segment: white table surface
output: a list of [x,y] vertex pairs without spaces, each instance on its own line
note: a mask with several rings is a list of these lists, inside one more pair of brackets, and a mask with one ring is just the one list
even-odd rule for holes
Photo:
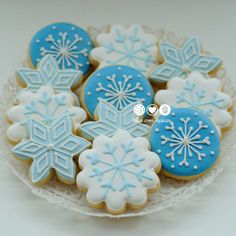
[[[105,24],[119,23],[128,25],[134,23],[138,23],[155,28],[162,27],[173,31],[182,36],[198,36],[207,49],[224,59],[227,70],[236,84],[235,71],[236,62],[235,58],[236,46],[236,1],[209,1],[205,0],[185,1],[132,0],[81,0],[65,1],[55,0],[23,1],[0,0],[0,87],[8,77],[14,74],[14,71],[25,58],[28,44],[31,37],[40,27],[56,21],[68,21],[84,27],[91,25],[99,27]],[[175,207],[144,217],[130,219],[116,220],[85,217],[51,204],[33,195],[11,172],[3,160],[0,160],[0,187],[1,191],[0,198],[0,236],[43,235],[71,235],[114,235],[174,235],[188,236],[195,235],[231,235],[235,235],[236,203],[236,160],[232,159],[218,179],[201,193]]]

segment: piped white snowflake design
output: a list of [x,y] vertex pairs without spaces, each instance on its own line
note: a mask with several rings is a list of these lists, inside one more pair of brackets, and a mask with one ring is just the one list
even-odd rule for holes
[[138,102],[144,102],[146,98],[138,98],[137,95],[137,91],[143,91],[143,87],[142,87],[140,82],[137,82],[133,87],[131,83],[128,82],[133,78],[131,75],[123,75],[124,80],[122,81],[124,82],[118,81],[117,83],[116,79],[116,75],[114,74],[111,76],[107,76],[106,79],[109,82],[106,85],[101,82],[98,83],[96,90],[96,92],[103,92],[105,96],[104,100],[112,104],[117,108],[115,109],[121,110],[129,104],[131,103]]
[[145,32],[141,25],[133,25],[128,28],[121,25],[115,25],[111,27],[110,32],[105,34],[104,33],[97,36],[96,40],[99,46],[91,51],[91,58],[99,62],[101,67],[109,65],[114,65],[118,64],[130,66],[135,68],[145,74],[146,74],[149,68],[157,64],[157,41],[156,37],[150,34]]
[[168,82],[168,90],[159,90],[155,96],[155,102],[160,105],[164,104],[168,104],[174,107],[183,107],[195,109],[202,111],[206,115],[213,120],[220,132],[220,128],[229,126],[232,120],[230,113],[226,110],[232,105],[232,100],[229,95],[221,92],[222,88],[221,82],[215,78],[208,79],[204,78],[204,76],[197,72],[194,72],[189,75],[187,79],[184,79],[177,77],[174,78]]
[[124,208],[126,202],[132,203],[136,205],[143,204],[146,200],[147,196],[146,190],[154,188],[159,184],[159,180],[154,170],[160,168],[160,161],[158,155],[153,152],[148,151],[149,144],[145,138],[133,138],[126,130],[118,130],[112,138],[104,136],[98,136],[94,141],[92,149],[85,151],[80,155],[79,164],[83,169],[77,176],[77,182],[78,186],[88,188],[87,198],[89,202],[94,203],[105,202],[111,211],[118,211]]
[[194,128],[187,123],[191,122],[189,117],[185,118],[181,117],[180,120],[184,125],[183,127],[179,126],[177,130],[175,127],[174,122],[170,122],[170,125],[165,126],[165,130],[171,131],[173,133],[169,136],[161,135],[161,139],[162,139],[161,143],[162,145],[169,144],[169,147],[173,149],[173,150],[166,154],[166,157],[171,159],[171,161],[175,161],[175,157],[180,155],[183,156],[183,160],[179,162],[179,166],[184,166],[188,167],[189,165],[188,158],[192,158],[194,154],[197,156],[198,161],[202,161],[202,158],[206,157],[206,154],[201,152],[203,148],[202,144],[203,145],[209,145],[211,144],[209,139],[209,135],[203,138],[202,137],[199,133],[200,130],[209,128],[207,127],[209,126],[205,124],[201,121],[198,122],[198,128],[194,130]]
[[78,49],[78,44],[83,41],[83,38],[81,37],[77,34],[74,35],[74,39],[75,40],[71,41],[67,39],[68,33],[66,32],[59,32],[58,34],[60,38],[61,39],[55,40],[52,34],[49,34],[47,38],[46,37],[46,41],[51,43],[51,45],[49,49],[46,48],[42,46],[40,49],[41,53],[40,52],[41,56],[43,56],[47,54],[49,54],[53,55],[58,62],[58,64],[62,66],[62,69],[71,68],[73,64],[75,69],[80,69],[84,65],[76,60],[79,58],[79,55],[82,55],[86,57],[88,56],[88,49],[86,48],[79,50]]
[[27,91],[20,94],[19,99],[19,104],[10,108],[7,112],[7,116],[9,120],[14,123],[7,129],[7,137],[13,141],[18,141],[26,137],[26,124],[29,119],[34,119],[42,122],[47,125],[51,125],[55,120],[59,118],[63,115],[68,114],[73,121],[73,125],[77,126],[86,119],[86,113],[81,107],[77,107],[73,105],[74,101],[73,96],[69,93],[63,92],[55,94],[52,88],[47,86],[43,86],[37,93],[32,93],[31,91]]

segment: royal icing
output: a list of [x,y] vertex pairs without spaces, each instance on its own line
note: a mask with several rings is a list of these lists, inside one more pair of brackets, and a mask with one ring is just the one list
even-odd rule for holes
[[10,140],[16,142],[26,137],[26,124],[29,119],[35,119],[40,121],[47,125],[51,125],[55,120],[59,118],[65,114],[69,114],[73,122],[74,127],[77,127],[80,123],[86,119],[86,112],[82,108],[74,106],[74,101],[73,96],[69,93],[63,92],[55,94],[52,88],[47,86],[42,86],[37,93],[32,93],[31,91],[27,91],[23,93],[21,93],[18,99],[19,104],[10,108],[7,112],[7,117],[12,123],[7,130],[7,135]]
[[29,90],[35,92],[39,90],[42,86],[46,85],[50,86],[57,92],[66,92],[70,91],[72,87],[78,86],[81,81],[82,83],[82,73],[79,71],[70,69],[66,70],[60,70],[58,66],[57,62],[51,55],[47,55],[38,63],[36,71],[28,68],[21,68],[16,70],[17,78],[27,86],[25,90]]
[[73,156],[78,154],[85,149],[91,144],[84,139],[80,137],[73,135],[72,131],[72,127],[71,118],[67,115],[63,115],[60,119],[56,120],[49,126],[36,120],[29,120],[27,125],[29,134],[29,139],[24,139],[12,149],[13,153],[21,160],[33,160],[30,169],[30,175],[31,179],[34,184],[38,184],[47,180],[51,175],[53,169],[54,169],[58,178],[62,181],[66,183],[74,183],[75,179],[76,171],[76,166],[73,160]]
[[125,107],[122,111],[118,111],[113,105],[103,100],[101,100],[98,105],[95,111],[95,116],[98,121],[90,121],[86,122],[79,126],[79,132],[81,132],[83,136],[94,139],[96,137],[100,135],[113,136],[115,132],[119,129],[123,129],[128,131],[132,136],[137,137],[142,136],[146,136],[150,127],[135,120],[135,116],[133,110],[136,104],[131,104]]
[[124,109],[128,105],[135,102],[139,102],[144,104],[146,106],[153,103],[153,90],[149,82],[144,75],[132,67],[119,65],[113,66],[108,66],[95,71],[88,79],[85,84],[83,89],[82,102],[87,109],[90,116],[93,116],[96,107],[100,99],[102,99],[114,105],[115,108],[120,111]]
[[232,104],[232,100],[230,96],[226,94],[221,92],[222,88],[221,81],[215,78],[208,79],[204,78],[204,76],[197,72],[193,72],[185,79],[177,77],[170,80],[167,85],[168,89],[166,90],[160,90],[156,93],[155,98],[155,102],[160,105],[164,104],[168,104],[174,107],[182,107],[191,108],[195,109],[200,110],[212,120],[215,124],[219,130],[230,125],[232,121],[232,116],[227,110]]
[[219,135],[213,123],[201,112],[192,109],[182,108],[172,108],[171,113],[167,116],[160,116],[159,119],[155,121],[151,129],[149,139],[151,146],[151,150],[159,154],[162,164],[162,169],[169,174],[176,177],[188,177],[192,178],[204,173],[206,171],[210,169],[216,161],[220,150],[220,140]]
[[32,63],[35,67],[41,59],[43,57],[48,54],[54,57],[58,63],[61,69],[74,69],[79,70],[83,72],[83,74],[87,74],[91,67],[90,63],[88,58],[89,54],[93,47],[93,43],[91,39],[87,33],[81,28],[75,25],[67,23],[57,23],[46,26],[35,34],[31,41],[29,49],[30,57]]
[[141,137],[135,138],[130,135],[128,131],[122,130],[118,130],[112,138],[102,135],[95,138],[93,144],[93,148],[82,152],[79,159],[79,166],[83,169],[77,176],[77,185],[80,187],[86,188],[88,191],[86,196],[89,203],[95,205],[104,202],[106,205],[107,209],[113,213],[123,211],[127,203],[133,205],[143,205],[147,200],[147,190],[156,188],[160,183],[159,179],[155,172],[155,169],[160,169],[161,162],[157,154],[148,150],[149,144],[146,138]]
[[184,78],[191,72],[199,72],[203,74],[207,77],[208,73],[216,69],[222,62],[220,58],[214,56],[206,55],[201,53],[201,47],[199,42],[197,38],[191,38],[185,42],[182,48],[178,48],[174,45],[166,42],[160,44],[160,54],[164,61],[164,63],[158,66],[150,73],[150,77],[153,82],[166,82],[176,76]]
[[147,71],[152,67],[154,67],[157,63],[157,38],[153,35],[149,33],[146,33],[142,26],[138,25],[132,25],[128,28],[121,25],[112,25],[109,33],[104,33],[100,34],[96,37],[96,41],[99,47],[93,49],[90,55],[91,59],[96,61],[99,63],[99,67],[102,67],[110,65],[115,65],[117,64],[130,66],[135,68],[147,76]]

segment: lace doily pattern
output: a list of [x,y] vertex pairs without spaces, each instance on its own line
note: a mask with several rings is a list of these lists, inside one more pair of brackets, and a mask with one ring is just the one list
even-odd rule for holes
[[[94,209],[87,206],[85,195],[84,193],[79,192],[76,186],[68,186],[56,180],[52,180],[46,185],[39,188],[32,185],[28,176],[28,166],[27,166],[14,158],[11,152],[12,147],[8,142],[6,138],[6,130],[9,125],[6,120],[2,118],[0,126],[1,139],[0,140],[2,158],[6,158],[9,165],[15,174],[34,194],[51,202],[85,215],[101,217],[109,217],[118,218],[140,216],[155,212],[174,206],[183,201],[191,197],[204,189],[207,185],[211,184],[214,180],[223,170],[224,166],[229,158],[232,156],[236,149],[234,138],[236,134],[236,128],[234,127],[224,134],[224,138],[221,143],[220,160],[217,166],[208,173],[202,177],[192,181],[179,181],[160,175],[160,180],[162,184],[161,190],[150,196],[148,203],[145,208],[138,210],[130,210],[118,216],[107,213],[103,210]],[[15,78],[10,78],[6,83],[4,87],[1,102],[1,118],[5,116],[7,110],[14,104],[16,96],[20,88],[16,83]],[[234,115],[236,108],[235,102],[236,98],[236,92],[223,66],[218,72],[216,77],[222,81],[225,92],[231,96],[233,100],[233,107],[232,111],[233,119],[233,125],[235,122],[235,115]],[[177,38],[175,34],[162,29],[160,29],[153,31],[149,28],[145,27],[146,32],[151,32],[157,36],[159,42],[166,41],[174,44],[178,46],[184,42],[185,38]],[[104,27],[100,30],[92,27],[88,29],[88,31],[93,39],[98,33],[107,31],[108,27]]]

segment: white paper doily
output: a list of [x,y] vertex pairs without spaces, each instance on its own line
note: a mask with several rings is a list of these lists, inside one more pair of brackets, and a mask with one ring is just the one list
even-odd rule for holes
[[[9,125],[5,118],[6,110],[14,104],[16,95],[20,89],[14,77],[7,80],[4,86],[1,101],[1,109],[0,132],[1,140],[0,138],[1,158],[5,157],[12,170],[19,179],[25,183],[25,185],[31,189],[32,193],[51,202],[62,206],[66,208],[80,213],[86,215],[102,217],[112,217],[117,218],[139,216],[159,211],[166,208],[174,206],[201,191],[215,179],[223,170],[224,165],[231,156],[233,156],[236,149],[235,141],[234,139],[236,135],[236,127],[234,127],[224,135],[221,145],[220,160],[217,166],[204,176],[194,181],[179,181],[160,175],[162,187],[158,192],[151,194],[147,205],[143,209],[137,210],[130,210],[121,215],[115,216],[107,213],[103,210],[94,209],[87,206],[85,195],[85,193],[81,193],[75,186],[69,186],[59,182],[54,179],[47,184],[39,188],[32,185],[28,176],[28,166],[17,160],[13,156],[11,152],[12,147],[8,142],[6,138],[6,129]],[[234,116],[233,125],[235,122],[235,116],[236,104],[235,106],[236,93],[231,83],[230,79],[226,74],[226,70],[222,69],[218,72],[217,77],[221,79],[223,83],[224,91],[233,97],[234,105],[232,110],[233,118]],[[186,39],[184,38],[177,39],[174,33],[161,29],[154,31],[145,26],[146,31],[152,32],[158,37],[159,41],[167,41],[179,45]],[[95,28],[91,27],[88,30],[93,39],[98,32],[106,32],[109,26],[105,26],[99,30]]]

